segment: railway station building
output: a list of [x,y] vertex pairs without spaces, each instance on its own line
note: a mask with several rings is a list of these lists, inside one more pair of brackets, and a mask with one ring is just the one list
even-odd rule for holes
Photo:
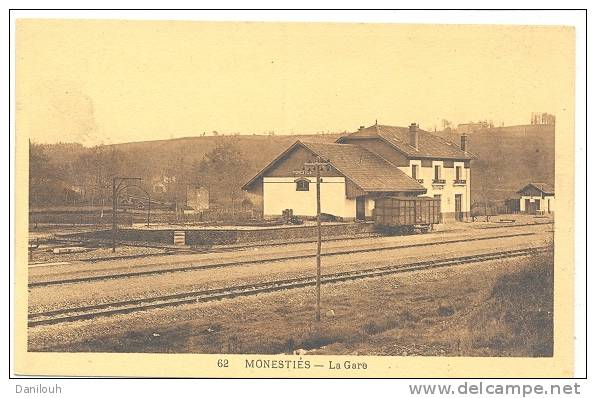
[[352,219],[364,220],[371,218],[374,207],[374,199],[383,196],[427,196],[441,199],[441,209],[443,221],[466,220],[470,211],[470,163],[475,157],[467,151],[467,136],[463,135],[459,146],[421,129],[414,122],[407,128],[375,124],[369,127],[362,126],[355,132],[341,137],[334,143],[320,143],[297,141],[273,160],[243,186],[244,190],[261,196],[264,218],[279,217],[285,209],[292,209],[295,216],[316,217],[316,168],[308,165],[318,158],[325,160],[326,164],[321,172],[321,211],[347,220]]

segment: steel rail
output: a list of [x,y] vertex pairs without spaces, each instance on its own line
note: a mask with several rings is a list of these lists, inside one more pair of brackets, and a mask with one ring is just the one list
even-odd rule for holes
[[[61,309],[29,314],[28,321],[29,327],[75,321],[158,308],[238,297],[311,286],[315,284],[315,276],[309,276],[282,280],[270,281],[204,290],[192,291],[168,295],[135,299],[78,307]],[[539,254],[551,250],[548,246],[487,253],[444,259],[421,261],[407,264],[403,264],[341,272],[323,275],[321,280],[323,284],[342,282],[406,272],[411,272],[443,267],[460,265],[464,264]]]
[[[142,242],[122,241],[120,245],[123,246],[164,249],[171,250],[170,252],[160,253],[134,254],[130,255],[101,257],[97,258],[82,259],[77,261],[91,264],[106,261],[116,261],[120,260],[173,255],[183,252],[202,254],[218,253],[237,252],[248,249],[260,247],[267,247],[286,246],[292,244],[302,244],[315,243],[317,239],[302,239],[289,242],[274,241],[262,242],[256,242],[241,244],[221,245],[217,245],[208,248],[194,247],[175,247],[172,245],[165,245],[149,244]],[[388,235],[375,232],[370,233],[361,233],[354,236],[346,236],[326,238],[323,237],[323,242],[328,242],[352,240],[357,240],[387,237]],[[481,231],[484,230],[527,227],[551,225],[555,222],[546,222],[542,223],[515,225],[494,225],[476,228]],[[58,242],[85,244],[81,239],[68,239],[63,237],[61,238],[54,238],[53,241]],[[107,240],[100,240],[96,239],[95,242],[106,244]],[[453,230],[458,232],[463,230]]]
[[[180,272],[194,271],[228,267],[269,263],[276,261],[296,260],[314,258],[315,254],[308,254],[251,260],[225,262],[204,264],[192,264],[187,266],[166,268],[162,268],[140,271],[126,272],[95,275],[65,279],[59,279],[41,280],[28,283],[28,287],[32,288],[66,284],[90,282],[131,277],[137,277]],[[408,248],[440,245],[465,242],[489,240],[515,237],[537,235],[533,232],[527,232],[514,234],[471,238],[465,238],[442,241],[401,245],[396,245],[345,250],[322,253],[324,257],[393,250]]]

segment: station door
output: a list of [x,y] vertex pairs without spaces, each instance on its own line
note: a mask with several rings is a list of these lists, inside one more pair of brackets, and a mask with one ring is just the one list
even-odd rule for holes
[[356,198],[356,219],[359,220],[365,220],[365,210],[366,198],[365,196],[361,196]]
[[462,202],[462,194],[455,194],[455,219],[458,221],[463,221]]

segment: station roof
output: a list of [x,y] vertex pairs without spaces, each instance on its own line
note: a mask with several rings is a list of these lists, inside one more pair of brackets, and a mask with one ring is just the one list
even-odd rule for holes
[[380,138],[410,158],[422,158],[445,159],[468,160],[477,158],[469,152],[464,152],[458,145],[422,129],[418,129],[418,150],[409,144],[409,128],[376,124],[339,138],[337,142],[346,142],[351,139],[372,138]]
[[546,183],[542,183],[530,182],[516,193],[521,194],[523,194],[522,195],[529,190],[534,189],[539,191],[545,195],[555,195],[554,188],[551,184]]
[[244,185],[243,189],[247,190],[271,169],[282,159],[299,146],[304,147],[316,156],[323,158],[335,169],[347,179],[364,191],[369,192],[402,192],[425,193],[427,189],[388,161],[362,147],[356,145],[332,143],[318,143],[297,141],[264,168],[248,182]]

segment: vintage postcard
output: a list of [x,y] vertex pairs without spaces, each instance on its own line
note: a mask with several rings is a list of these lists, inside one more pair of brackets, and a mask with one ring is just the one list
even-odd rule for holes
[[158,12],[154,20],[17,18],[14,38],[16,155],[15,371],[24,375],[227,377],[570,377],[574,370],[574,261],[573,242],[575,30],[572,26],[281,22],[231,22],[160,20]]

